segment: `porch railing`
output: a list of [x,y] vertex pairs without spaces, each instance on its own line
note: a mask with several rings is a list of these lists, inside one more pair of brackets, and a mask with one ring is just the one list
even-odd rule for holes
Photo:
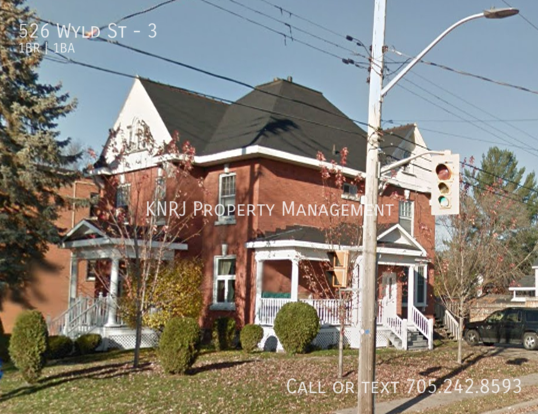
[[[76,298],[72,306],[59,316],[48,323],[49,335],[55,335],[76,336],[80,334],[87,333],[96,328],[105,326],[108,316],[110,305],[107,297],[100,296],[96,298],[84,297],[80,297]],[[121,325],[121,320],[117,318],[116,323]]]
[[[307,303],[315,308],[319,317],[321,325],[340,325],[340,299],[300,299],[301,302]],[[292,299],[272,298],[262,298],[259,309],[258,320],[261,325],[273,325],[278,311],[287,303],[292,302]],[[352,303],[350,299],[344,302],[345,325],[351,325],[352,321]]]
[[428,318],[424,315],[416,308],[413,306],[408,307],[408,313],[411,313],[408,316],[410,320],[417,328],[428,340],[428,347],[430,350],[433,349],[433,320]]

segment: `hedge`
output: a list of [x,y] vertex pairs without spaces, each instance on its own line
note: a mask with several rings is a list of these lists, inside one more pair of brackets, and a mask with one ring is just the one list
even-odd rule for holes
[[249,353],[256,349],[258,344],[263,338],[263,333],[264,335],[263,329],[260,325],[249,324],[244,326],[240,333],[240,340],[242,349],[246,352]]
[[277,336],[285,351],[290,354],[305,353],[308,347],[317,335],[320,329],[319,318],[314,307],[302,302],[292,302],[284,305],[277,314],[274,323],[274,329]]
[[29,310],[21,313],[17,318],[10,341],[9,348],[9,352],[11,359],[19,370],[24,380],[30,384],[36,383],[40,376],[46,361],[45,355],[46,355],[48,343],[48,332],[46,323],[41,313],[35,310]]
[[101,343],[102,339],[101,335],[97,334],[83,334],[75,340],[75,352],[79,355],[84,355],[94,353],[97,349]]
[[48,339],[48,346],[47,359],[61,359],[65,358],[69,356],[73,353],[74,347],[74,343],[69,337],[65,336],[50,336]]
[[232,349],[236,333],[236,323],[234,319],[229,317],[222,317],[215,320],[213,326],[212,334],[213,344],[216,350],[223,350]]
[[171,374],[184,374],[194,363],[198,355],[200,343],[200,329],[195,319],[186,317],[184,318],[172,318],[166,324],[160,339],[157,353],[159,361],[164,371]]

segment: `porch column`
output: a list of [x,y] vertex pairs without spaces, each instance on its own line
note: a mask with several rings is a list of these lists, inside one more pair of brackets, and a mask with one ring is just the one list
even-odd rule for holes
[[298,296],[299,274],[299,260],[297,259],[293,259],[292,262],[291,286],[291,299],[292,301],[296,301],[298,300]]
[[411,265],[409,266],[408,285],[408,310],[409,314],[408,317],[411,317],[410,312],[412,307],[414,307],[415,297],[415,265]]
[[113,258],[112,261],[110,281],[109,291],[108,296],[108,314],[106,326],[116,326],[117,304],[118,289],[119,277],[119,258]]
[[69,288],[69,307],[72,306],[77,296],[78,276],[78,265],[79,259],[74,251],[71,255],[70,283]]
[[260,315],[262,295],[263,283],[263,271],[264,261],[256,259],[256,286],[255,309],[255,323],[260,325]]

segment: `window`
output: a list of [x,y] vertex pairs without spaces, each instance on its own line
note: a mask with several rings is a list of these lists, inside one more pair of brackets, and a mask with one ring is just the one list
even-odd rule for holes
[[224,211],[223,216],[219,217],[219,221],[234,221],[235,215],[235,208],[236,186],[236,174],[222,174],[219,179],[219,204],[224,206]]
[[529,322],[538,322],[538,311],[532,310],[527,310],[525,311],[526,315],[526,321]]
[[165,213],[166,209],[165,210],[165,205],[160,206],[159,204],[164,204],[166,201],[166,182],[165,177],[156,177],[155,192],[155,196],[157,217],[156,218],[157,224],[164,224],[166,221]]
[[343,186],[343,191],[342,198],[349,199],[359,199],[357,186],[349,183],[344,183]]
[[128,207],[130,199],[130,184],[122,184],[118,186],[116,193],[116,208],[121,208]]
[[420,266],[417,268],[416,277],[417,278],[416,285],[416,301],[418,306],[426,306],[427,288],[427,270],[426,266]]
[[89,281],[94,281],[96,280],[97,272],[97,261],[95,260],[89,260],[91,261],[87,261],[87,267],[86,280]]
[[99,193],[95,193],[94,192],[90,193],[90,202],[89,213],[89,217],[97,217],[98,213],[98,206],[100,201],[100,197]]
[[399,201],[399,224],[411,235],[413,235],[413,226],[414,204],[412,201]]
[[213,302],[216,307],[231,308],[235,308],[235,284],[236,262],[235,256],[223,256],[215,258],[214,269],[215,274],[214,277],[214,298]]
[[503,320],[504,316],[504,312],[502,311],[497,311],[490,315],[487,319],[487,323],[499,323]]
[[505,316],[504,320],[507,322],[521,322],[521,311],[516,309],[509,309],[511,310],[507,310]]

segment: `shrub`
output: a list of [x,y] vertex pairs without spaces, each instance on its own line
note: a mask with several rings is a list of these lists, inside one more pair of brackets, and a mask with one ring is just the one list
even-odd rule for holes
[[[191,317],[197,320],[200,316],[203,304],[203,298],[201,286],[203,274],[203,265],[200,259],[189,259],[181,258],[162,268],[157,274],[153,274],[148,278],[147,285],[152,287],[145,296],[143,314],[143,325],[160,332],[171,318],[182,317]],[[121,300],[121,317],[132,327],[136,327],[136,280],[132,280],[129,287],[125,288]]]
[[172,374],[184,374],[194,363],[198,355],[200,343],[200,329],[195,319],[186,317],[184,318],[172,318],[166,324],[160,339],[157,354],[161,365],[165,372]]
[[320,328],[318,315],[314,307],[305,303],[299,302],[293,302],[284,305],[277,314],[274,324],[274,330],[285,351],[290,354],[305,353],[309,345],[314,339],[318,333]]
[[9,347],[10,339],[11,335],[7,334],[2,334],[4,335],[0,335],[0,360],[4,362],[9,362],[10,360],[9,351]]
[[244,351],[249,353],[253,351],[257,346],[259,342],[263,339],[263,329],[260,325],[249,324],[244,326],[240,333],[240,340],[242,348]]
[[213,344],[216,350],[226,350],[232,348],[236,333],[236,323],[234,319],[229,317],[222,317],[215,320],[212,333]]
[[46,361],[45,356],[47,349],[48,335],[47,326],[41,312],[34,310],[22,312],[17,318],[10,341],[9,348],[9,354],[16,367],[20,370],[21,374],[25,381],[31,384],[35,383],[39,378]]
[[80,355],[84,355],[92,353],[96,351],[102,340],[101,335],[97,334],[85,334],[78,337],[75,341],[75,349],[76,353]]
[[72,340],[68,337],[64,336],[50,336],[48,339],[48,346],[47,359],[62,359],[68,357],[73,351],[74,344]]

